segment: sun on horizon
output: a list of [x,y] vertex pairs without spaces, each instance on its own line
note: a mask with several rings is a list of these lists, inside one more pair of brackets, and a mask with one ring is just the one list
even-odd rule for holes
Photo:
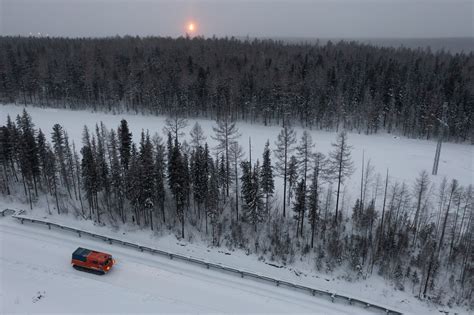
[[194,33],[196,30],[196,24],[194,22],[190,22],[188,23],[186,28],[189,33]]

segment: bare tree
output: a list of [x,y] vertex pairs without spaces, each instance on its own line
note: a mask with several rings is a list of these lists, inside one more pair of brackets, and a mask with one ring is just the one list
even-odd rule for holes
[[412,228],[414,233],[413,240],[413,246],[417,245],[416,244],[417,236],[419,225],[419,221],[420,211],[422,203],[422,199],[423,199],[430,183],[428,174],[426,170],[423,170],[419,175],[416,180],[415,185],[413,190],[414,195],[417,197],[416,202],[416,206],[415,215]]
[[205,136],[201,126],[197,121],[190,132],[191,139],[191,143],[192,147],[196,148],[200,146],[204,146],[204,142],[206,141],[206,136]]
[[[314,147],[312,140],[311,135],[305,130],[302,135],[300,142],[296,149],[297,149],[297,155],[299,171],[303,181],[303,189],[304,195],[306,195],[307,185],[307,179],[308,165],[310,161],[312,155],[312,151]],[[306,203],[304,203],[300,214],[300,236],[303,236],[304,217],[306,210]]]
[[343,131],[338,134],[336,142],[331,145],[335,148],[329,153],[330,159],[330,168],[334,178],[337,182],[336,204],[334,224],[337,225],[338,214],[340,194],[341,187],[346,177],[350,177],[354,173],[354,168],[353,163],[351,159],[351,152],[352,146],[349,145],[347,133]]
[[170,134],[175,137],[174,138],[175,144],[180,142],[179,141],[179,137],[183,136],[185,134],[182,130],[188,126],[188,122],[187,119],[179,117],[177,113],[176,113],[166,119],[165,123],[166,125],[163,129],[164,134],[172,133]]
[[458,181],[455,179],[453,179],[449,187],[449,193],[448,202],[445,213],[442,227],[441,232],[441,234],[438,247],[438,255],[440,251],[443,245],[443,244],[447,222],[452,201],[454,196],[455,196],[456,192],[459,187],[458,185]]
[[309,219],[311,226],[311,248],[315,247],[314,246],[314,238],[317,221],[320,216],[319,212],[320,208],[319,206],[322,182],[322,178],[324,178],[325,173],[327,165],[325,156],[321,153],[318,152],[314,154],[314,161],[313,174],[312,181],[309,193]]
[[283,179],[283,183],[284,187],[283,192],[283,217],[287,216],[286,215],[286,205],[287,187],[288,165],[289,158],[294,150],[293,146],[296,142],[296,133],[292,127],[287,123],[285,123],[278,136],[278,139],[276,143],[276,148],[274,152],[276,157],[276,162],[275,164],[277,172]]
[[230,116],[225,116],[224,118],[217,121],[217,126],[212,128],[215,133],[214,140],[218,141],[216,148],[215,148],[218,154],[224,154],[225,161],[226,179],[225,187],[226,191],[226,196],[229,196],[230,178],[230,161],[229,150],[232,143],[236,141],[240,136],[239,130],[235,123]]

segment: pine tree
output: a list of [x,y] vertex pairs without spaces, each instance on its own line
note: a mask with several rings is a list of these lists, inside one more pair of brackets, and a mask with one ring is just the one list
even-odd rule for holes
[[277,142],[275,143],[277,148],[274,152],[276,157],[276,169],[278,173],[283,179],[283,217],[287,216],[286,215],[287,193],[288,171],[288,163],[291,155],[294,149],[292,146],[296,143],[296,134],[294,130],[289,126],[288,122],[285,122],[283,127],[278,136]]

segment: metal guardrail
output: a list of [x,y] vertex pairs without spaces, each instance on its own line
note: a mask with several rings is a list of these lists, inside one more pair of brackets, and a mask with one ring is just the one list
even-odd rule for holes
[[5,210],[1,210],[0,213],[3,218],[4,216],[16,213],[18,211],[11,209],[3,209]]
[[[114,243],[129,247],[135,248],[141,251],[166,256],[171,259],[181,260],[203,266],[209,269],[221,270],[240,275],[241,278],[247,277],[272,283],[278,286],[282,286],[310,293],[314,296],[316,295],[329,298],[332,302],[341,301],[347,302],[351,305],[359,306],[365,308],[370,308],[386,314],[403,314],[394,310],[358,299],[334,293],[297,284],[282,280],[275,279],[270,277],[217,264],[198,259],[160,250],[113,238],[74,228],[46,221],[20,216],[23,211],[21,211],[11,217],[19,220],[22,225],[25,221],[33,223],[37,223],[47,225],[49,230],[53,227],[77,233],[79,237],[86,235],[95,238],[101,239],[112,244]],[[10,209],[6,209],[0,212],[3,217],[5,211]]]

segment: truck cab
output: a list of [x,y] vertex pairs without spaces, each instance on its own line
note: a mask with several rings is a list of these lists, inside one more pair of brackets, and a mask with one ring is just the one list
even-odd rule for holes
[[95,251],[79,247],[73,252],[72,257],[71,263],[74,268],[80,270],[93,272],[102,275],[110,271],[112,267],[115,263],[115,261],[110,254]]

